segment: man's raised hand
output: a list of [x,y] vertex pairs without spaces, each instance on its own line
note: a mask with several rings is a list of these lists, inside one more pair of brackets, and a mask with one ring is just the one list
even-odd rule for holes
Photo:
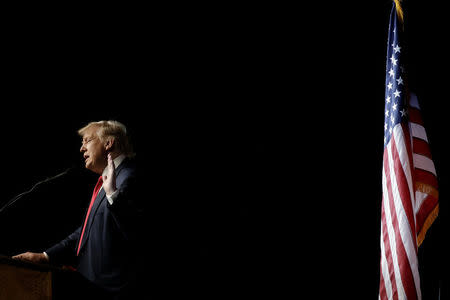
[[109,153],[107,158],[108,160],[107,171],[105,175],[103,175],[103,187],[107,195],[112,195],[116,190],[116,182],[115,167],[114,162],[110,153]]

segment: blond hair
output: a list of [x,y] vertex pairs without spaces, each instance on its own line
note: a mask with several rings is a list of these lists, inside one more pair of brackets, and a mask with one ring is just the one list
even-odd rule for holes
[[133,157],[135,154],[129,139],[125,125],[117,121],[113,120],[106,121],[91,122],[77,131],[80,136],[83,136],[86,130],[87,130],[94,126],[97,127],[97,135],[103,143],[107,137],[113,137],[115,150],[129,157]]

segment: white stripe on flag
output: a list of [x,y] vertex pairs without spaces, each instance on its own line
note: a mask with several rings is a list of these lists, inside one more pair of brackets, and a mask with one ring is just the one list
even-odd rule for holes
[[433,173],[436,177],[437,176],[435,168],[434,163],[431,159],[425,156],[419,154],[415,154],[414,152],[413,157],[414,167]]
[[[411,199],[414,199],[414,184],[412,178],[412,167],[410,166],[410,162],[408,158],[409,157],[405,145],[406,145],[403,132],[401,125],[397,125],[393,131],[393,137],[397,146],[397,151],[401,161],[402,168],[406,178]],[[415,215],[414,217],[414,223],[415,221]]]
[[[393,227],[389,205],[390,200],[386,182],[386,175],[384,167],[383,169],[382,185],[383,187],[383,195],[384,199],[382,205],[384,206],[386,222],[387,227],[388,231],[389,241],[394,269],[395,279],[398,294],[400,297],[406,298],[406,296],[403,285],[401,280],[401,276],[399,268],[398,259],[396,249],[397,249],[395,237],[395,232]],[[389,148],[390,142],[386,148]]]
[[415,137],[419,138],[427,142],[428,142],[427,135],[424,127],[423,126],[416,123],[412,123],[412,122],[408,124],[410,124],[411,132],[412,136]]
[[420,210],[421,206],[423,202],[426,198],[428,195],[427,193],[423,193],[419,191],[416,191],[416,204],[414,210],[415,216]]
[[[395,171],[392,151],[389,145],[386,149],[388,152],[388,164],[390,169],[389,172],[392,188],[392,193],[394,198],[395,212],[397,217],[400,235],[403,244],[406,252],[414,280],[415,287],[420,300],[420,278],[418,270],[418,264],[416,252],[415,250],[417,246],[412,237],[415,235],[415,228],[411,228],[406,213],[406,211],[403,205],[397,182],[397,177]],[[404,142],[401,126],[394,128],[394,137],[399,158],[403,167],[403,172],[405,169],[409,170],[409,161]],[[408,180],[408,184],[412,183],[411,174],[405,174]],[[408,187],[411,197],[414,197],[410,184]],[[415,214],[414,217],[414,227],[415,221]],[[395,129],[399,128],[399,130]]]
[[384,237],[383,226],[381,226],[381,240],[380,244],[381,248],[381,270],[383,278],[385,285],[386,294],[388,299],[392,299],[392,284],[390,280],[389,272],[385,250],[384,242],[383,235]]

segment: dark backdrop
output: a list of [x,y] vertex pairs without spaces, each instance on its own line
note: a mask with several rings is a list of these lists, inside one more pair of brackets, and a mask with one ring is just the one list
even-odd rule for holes
[[[20,8],[7,23],[8,42],[4,45],[2,143],[3,182],[1,204],[38,182],[71,166],[81,166],[80,139],[75,131],[92,120],[117,119],[128,126],[147,187],[146,193],[151,211],[147,239],[153,247],[143,249],[147,261],[158,261],[164,288],[156,287],[150,289],[209,296],[228,295],[244,297],[284,293],[291,289],[307,296],[310,292],[340,294],[345,291],[356,298],[377,297],[379,276],[379,247],[385,60],[390,1],[377,3],[339,3],[290,7],[263,3],[159,7],[74,7]],[[436,296],[438,285],[448,283],[448,246],[443,242],[448,225],[448,197],[449,163],[446,157],[446,114],[445,87],[448,47],[440,43],[445,33],[443,12],[418,0],[405,3],[410,81],[419,98],[440,182],[441,212],[419,251],[424,300]],[[0,253],[10,255],[26,250],[41,251],[67,235],[81,223],[96,176],[80,167],[61,178],[39,188],[0,216],[2,239]]]

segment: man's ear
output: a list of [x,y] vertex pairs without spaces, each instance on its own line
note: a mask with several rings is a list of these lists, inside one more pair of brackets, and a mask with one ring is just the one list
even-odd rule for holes
[[114,144],[114,138],[112,137],[108,137],[108,138],[105,143],[105,148],[107,152],[111,152],[113,148]]

